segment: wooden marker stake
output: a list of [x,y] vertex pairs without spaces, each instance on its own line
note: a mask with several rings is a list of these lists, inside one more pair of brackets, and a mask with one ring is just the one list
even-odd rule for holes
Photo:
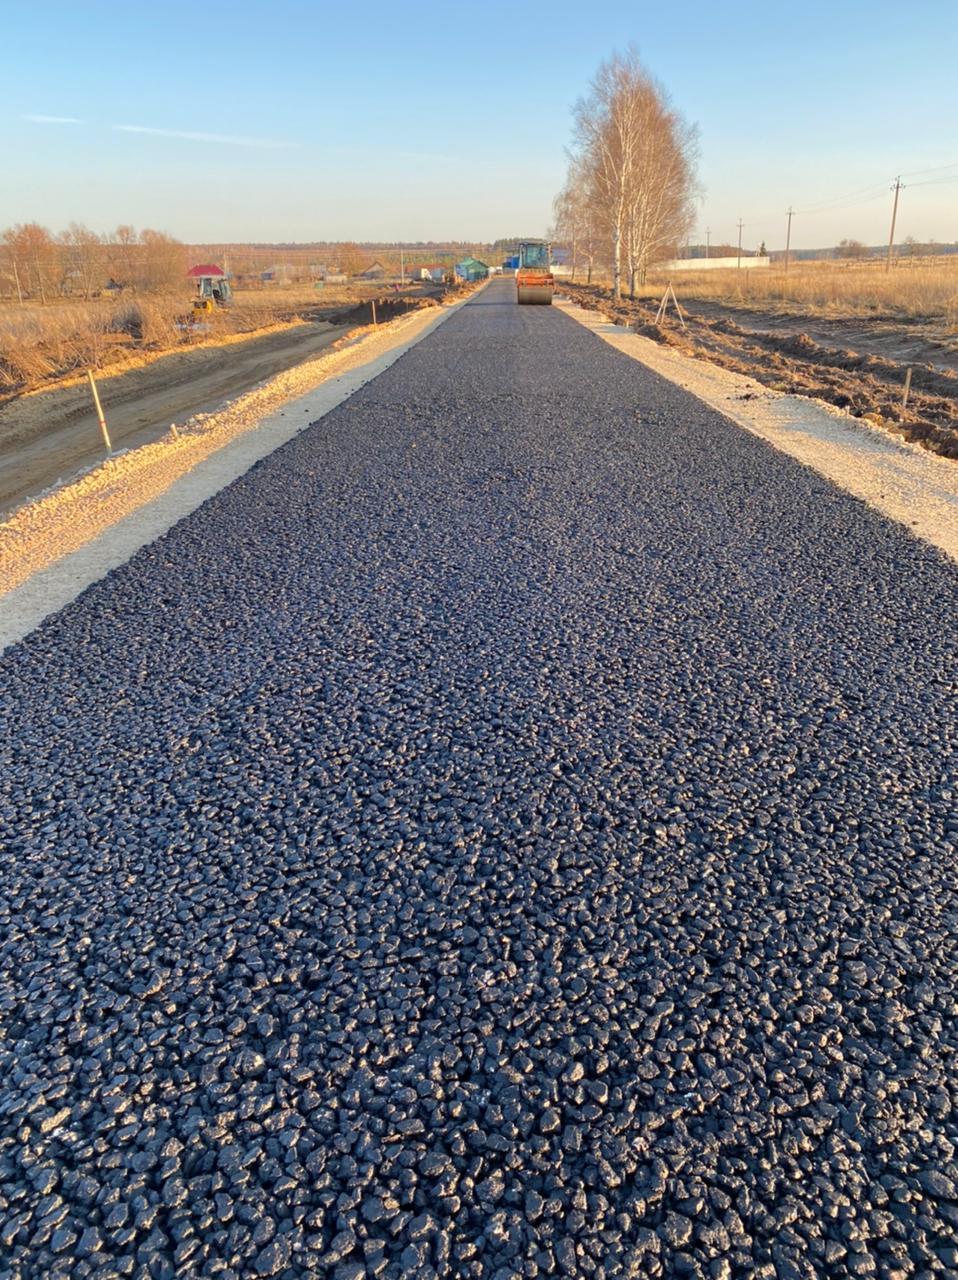
[[97,388],[94,379],[92,370],[88,370],[88,377],[97,414],[101,432],[108,454],[112,454],[112,445]]
[[900,420],[903,420],[909,398],[912,376],[912,367],[908,366],[906,373],[901,407]]

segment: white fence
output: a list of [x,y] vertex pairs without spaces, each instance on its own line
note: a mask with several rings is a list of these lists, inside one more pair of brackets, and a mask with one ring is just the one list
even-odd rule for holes
[[763,268],[769,266],[771,259],[767,256],[747,256],[743,255],[741,260],[736,256],[726,257],[692,258],[673,260],[656,265],[656,271],[674,271],[689,270],[696,271],[703,270],[737,268],[740,262],[743,269]]

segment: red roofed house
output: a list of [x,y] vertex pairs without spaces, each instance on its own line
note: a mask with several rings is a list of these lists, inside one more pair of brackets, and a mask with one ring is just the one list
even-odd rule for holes
[[215,264],[200,264],[191,268],[187,273],[187,277],[195,281],[197,286],[197,296],[201,298],[210,298],[219,303],[229,302],[231,298],[231,291],[229,281],[224,270]]

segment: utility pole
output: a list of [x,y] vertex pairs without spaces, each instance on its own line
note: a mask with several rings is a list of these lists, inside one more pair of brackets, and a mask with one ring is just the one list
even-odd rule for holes
[[790,256],[790,238],[793,213],[792,207],[789,207],[787,214],[787,231],[785,255],[784,270],[787,272],[789,268]]
[[401,272],[401,284],[404,288],[405,282],[404,255],[403,247],[401,245],[400,250]]
[[737,268],[741,270],[742,248],[742,232],[744,224],[740,217],[737,225],[738,227],[738,257]]
[[706,248],[705,257],[708,261],[710,254],[710,228],[706,228]]
[[892,265],[895,230],[899,198],[899,194],[902,187],[899,176],[897,178],[893,188],[891,188],[894,192],[894,197],[890,232],[886,264],[886,271],[890,270]]

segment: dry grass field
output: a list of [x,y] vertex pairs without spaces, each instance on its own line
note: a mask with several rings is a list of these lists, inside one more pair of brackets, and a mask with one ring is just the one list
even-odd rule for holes
[[[937,321],[950,330],[958,330],[958,255],[898,260],[889,272],[879,259],[860,262],[822,261],[793,263],[787,273],[779,268],[749,269],[745,258],[741,269],[677,272],[671,277],[678,297],[820,317],[836,318],[855,317]],[[640,292],[643,297],[660,296],[670,277],[654,272]]]
[[236,294],[234,305],[193,318],[189,293],[153,294],[89,301],[57,301],[42,305],[30,302],[23,306],[11,302],[0,304],[0,401],[91,368],[131,367],[166,351],[217,341],[231,335],[251,333],[298,318],[320,318],[331,310],[376,296],[381,290],[374,286],[349,284],[323,291],[298,285]]

